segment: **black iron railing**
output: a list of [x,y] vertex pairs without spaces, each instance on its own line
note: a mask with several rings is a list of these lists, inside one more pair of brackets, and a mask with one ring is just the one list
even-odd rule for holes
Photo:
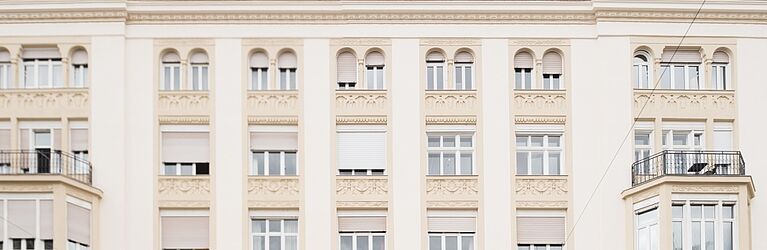
[[637,161],[632,164],[632,186],[636,186],[659,177],[672,175],[677,176],[705,176],[709,175],[724,176],[732,176],[745,175],[745,163],[740,151],[691,151],[665,150],[648,157]]
[[65,176],[86,184],[92,184],[92,168],[91,163],[81,157],[58,150],[42,149],[36,150],[20,150],[10,151],[0,150],[0,175],[60,175]]

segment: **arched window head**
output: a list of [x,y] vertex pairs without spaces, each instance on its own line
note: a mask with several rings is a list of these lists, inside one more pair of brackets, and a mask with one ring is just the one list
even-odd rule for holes
[[179,55],[175,52],[167,52],[162,56],[161,75],[161,90],[181,90],[181,80],[180,63],[180,59]]
[[445,80],[446,76],[445,63],[445,58],[443,54],[436,51],[434,51],[427,54],[426,59],[427,67],[426,71],[427,89],[430,90],[441,90],[445,89]]
[[209,86],[209,60],[208,56],[205,52],[199,51],[193,53],[190,57],[190,76],[191,90],[195,90],[202,91],[208,90]]
[[430,52],[426,57],[426,61],[429,62],[444,62],[445,60],[445,58],[443,54],[437,51],[432,51],[434,52]]
[[455,54],[454,64],[455,70],[454,83],[456,90],[472,90],[475,88],[474,83],[474,64],[473,66],[474,58],[469,52],[463,51]]
[[377,51],[374,51],[367,54],[365,58],[366,70],[366,89],[385,89],[384,78],[385,73],[384,69],[385,63],[385,59],[383,54]]
[[634,87],[640,89],[645,89],[649,88],[650,76],[650,68],[649,64],[650,58],[649,54],[645,51],[640,50],[635,53],[633,60],[633,69]]
[[296,77],[297,65],[297,59],[294,53],[290,52],[284,52],[278,56],[279,83],[278,86],[280,90],[297,90],[297,81]]
[[269,60],[267,54],[259,51],[252,54],[250,58],[249,63],[251,75],[251,79],[250,90],[268,90],[268,78]]
[[163,63],[178,63],[180,62],[180,58],[178,54],[175,52],[168,52],[163,55],[162,60]]
[[730,71],[729,62],[730,62],[728,54],[722,51],[716,51],[712,57],[712,61],[711,76],[713,87],[718,90],[727,90],[731,88],[729,81],[730,74],[729,69]]
[[533,56],[528,52],[523,51],[516,54],[514,58],[515,82],[515,89],[532,89],[532,74],[533,64]]
[[84,87],[88,86],[88,56],[87,52],[83,49],[77,49],[72,53],[71,60],[70,81],[73,87]]
[[543,61],[542,71],[543,75],[543,88],[548,89],[557,90],[562,88],[562,83],[561,78],[563,70],[562,63],[562,58],[560,54],[555,52],[549,52],[543,55]]
[[356,56],[352,53],[347,51],[340,53],[337,57],[337,83],[339,89],[352,89],[356,87],[357,79],[357,75]]
[[10,55],[9,51],[8,51],[4,49],[0,49],[0,89],[5,89],[10,88],[11,80],[11,75],[12,71],[11,68]]

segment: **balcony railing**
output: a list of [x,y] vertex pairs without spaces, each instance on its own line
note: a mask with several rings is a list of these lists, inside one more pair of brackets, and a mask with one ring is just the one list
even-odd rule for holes
[[691,151],[665,150],[648,157],[637,161],[632,164],[632,186],[636,186],[663,176],[740,176],[745,175],[745,164],[740,151]]
[[61,175],[89,185],[92,184],[92,168],[91,163],[86,160],[71,154],[57,150],[41,149],[36,150],[30,150],[0,151],[0,175]]

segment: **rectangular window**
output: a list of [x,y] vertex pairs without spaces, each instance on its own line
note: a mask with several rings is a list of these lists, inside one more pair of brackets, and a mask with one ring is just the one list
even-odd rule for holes
[[428,175],[474,175],[474,143],[472,134],[462,133],[458,134],[454,133],[429,133],[427,149],[428,153]]
[[252,67],[251,70],[251,84],[250,89],[253,90],[268,90],[268,68],[262,68]]
[[475,244],[476,224],[476,210],[430,210],[427,213],[428,250],[472,250],[476,248]]
[[282,176],[293,176],[297,175],[297,160],[295,151],[253,151],[252,156],[253,168],[250,173],[253,175]]
[[24,85],[25,88],[48,88],[63,87],[63,76],[61,60],[62,59],[57,58],[53,59],[24,59],[23,65]]
[[566,219],[564,210],[522,210],[518,209],[516,221],[517,242],[521,245],[527,245],[542,246],[548,244],[560,244],[565,241],[565,223]]
[[279,89],[282,90],[296,90],[297,86],[296,81],[297,83],[296,74],[296,68],[279,68]]
[[517,154],[517,175],[561,175],[563,171],[563,148],[562,150],[563,136],[560,134],[518,134],[516,138]]
[[428,238],[429,250],[475,250],[475,233],[429,233]]
[[563,245],[549,244],[531,244],[533,245],[527,244],[522,244],[518,245],[518,250],[561,250],[563,249]]
[[364,210],[338,210],[339,245],[341,250],[386,250],[386,211]]
[[385,127],[373,126],[365,126],[361,127],[353,127],[347,128],[343,127],[339,127],[336,135],[337,157],[337,166],[341,175],[349,175],[347,174],[358,175],[363,173],[374,174],[383,173],[387,166],[386,159],[386,134]]
[[86,64],[73,64],[71,70],[72,77],[71,79],[73,88],[74,87],[87,87],[88,85],[88,65]]
[[457,90],[474,90],[473,71],[473,63],[455,63],[455,86]]
[[532,81],[531,68],[515,68],[515,88],[518,89],[528,89],[526,90],[532,89]]
[[374,90],[379,90],[385,88],[384,83],[384,65],[366,65],[366,73],[367,89]]
[[207,127],[203,128],[195,128],[198,126],[189,126],[186,131],[162,131],[162,159],[163,165],[161,171],[161,175],[209,175],[209,157],[210,153],[209,138]]
[[162,66],[161,77],[162,81],[161,90],[181,90],[180,64],[181,63],[163,63]]
[[88,250],[90,249],[88,245],[72,241],[68,241],[67,246],[67,250]]
[[683,231],[684,211],[684,206],[679,204],[674,204],[672,207],[672,244],[673,250],[682,250],[684,245],[683,244],[684,235]]
[[294,176],[298,175],[298,156],[297,151],[298,147],[297,143],[298,141],[297,134],[294,127],[285,127],[270,131],[259,130],[259,128],[253,127],[255,131],[251,132],[250,145],[251,143],[251,162],[250,175],[269,176]]
[[703,86],[700,85],[700,81],[699,66],[696,64],[663,64],[660,71],[661,77],[661,87],[664,89],[702,89]]
[[649,87],[649,73],[648,66],[645,61],[644,64],[634,64],[633,67],[633,76],[635,77],[634,81],[635,83],[635,87],[639,89],[648,89]]
[[298,219],[259,219],[252,219],[251,224],[252,250],[298,250]]
[[711,74],[712,72],[711,79],[716,90],[726,90],[730,89],[729,83],[729,79],[728,64],[724,63],[712,63]]
[[427,79],[427,90],[445,90],[444,81],[445,76],[444,67],[444,63],[439,62],[437,63],[427,63],[427,73],[426,71]]
[[652,131],[644,130],[635,130],[635,141],[634,145],[635,149],[635,162],[649,157],[652,152]]
[[11,77],[11,64],[6,62],[2,62],[4,63],[0,63],[0,89],[6,89],[11,87],[12,78]]
[[160,233],[161,231],[161,245],[162,249],[196,249],[200,250],[209,248],[209,233],[210,229],[209,210],[160,210],[161,224]]
[[688,241],[690,244],[690,248],[694,250],[712,250],[719,249],[730,250],[735,249],[737,244],[736,235],[736,207],[734,203],[723,201],[708,201],[704,202],[688,201],[675,201],[672,207],[672,226],[673,232],[672,236],[673,250],[684,249]]
[[195,64],[194,62],[191,66],[191,75],[190,77],[192,85],[192,90],[196,90],[199,91],[204,90],[208,90],[208,63],[201,63]]
[[637,250],[655,250],[659,249],[659,234],[658,211],[657,207],[648,210],[642,211],[637,213],[635,222],[636,226]]
[[549,90],[557,90],[561,89],[560,78],[561,78],[561,74],[543,74],[544,88],[544,89]]
[[386,245],[385,233],[356,232],[354,233],[340,233],[340,250],[386,250],[385,244]]

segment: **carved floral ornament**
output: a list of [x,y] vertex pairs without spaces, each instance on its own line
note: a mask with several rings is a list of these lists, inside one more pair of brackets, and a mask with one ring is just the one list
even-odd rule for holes
[[210,194],[210,180],[206,178],[207,179],[199,179],[177,178],[167,178],[163,179],[160,179],[158,185],[158,191],[160,195],[206,195]]
[[712,111],[723,110],[734,110],[736,102],[735,97],[733,93],[698,93],[676,92],[668,93],[654,93],[651,95],[648,93],[635,93],[634,98],[634,102],[635,108],[641,108],[646,102],[648,108],[663,110],[667,109],[680,110]]
[[547,196],[566,195],[568,191],[567,188],[567,179],[516,179],[516,195],[542,195]]
[[173,111],[188,111],[207,112],[209,108],[209,97],[207,93],[166,93],[164,92],[159,94],[158,101],[159,107],[164,110]]
[[340,113],[353,113],[357,114],[374,113],[381,113],[385,112],[388,99],[386,93],[340,93],[336,95],[336,107]]
[[353,196],[364,195],[386,195],[388,192],[388,179],[336,179],[336,191],[337,195],[349,195]]
[[272,92],[264,93],[258,92],[260,93],[249,93],[246,101],[248,109],[258,111],[266,111],[276,113],[289,111],[290,112],[296,112],[298,107],[298,101],[299,97],[297,92]]
[[0,95],[0,108],[16,109],[33,108],[39,109],[42,108],[48,108],[65,109],[72,108],[76,109],[89,107],[89,98],[87,90],[59,91],[36,91],[32,90],[28,91],[3,91]]
[[478,195],[479,192],[478,181],[477,179],[427,179],[427,195],[434,195],[445,196],[456,195],[471,196]]
[[273,195],[277,196],[284,195],[299,195],[299,186],[298,179],[276,179],[266,178],[264,179],[252,179],[248,180],[248,193],[251,195]]

